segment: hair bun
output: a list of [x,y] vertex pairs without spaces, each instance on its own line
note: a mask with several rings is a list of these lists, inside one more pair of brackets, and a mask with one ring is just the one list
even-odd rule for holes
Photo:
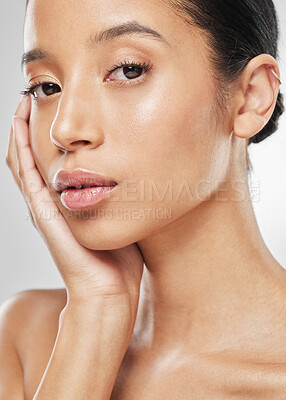
[[279,92],[276,105],[273,113],[271,118],[264,128],[259,132],[255,135],[249,139],[249,144],[254,143],[258,143],[262,141],[266,138],[268,137],[278,129],[278,124],[279,118],[283,113],[285,111],[284,104],[284,98],[283,94],[279,91]]

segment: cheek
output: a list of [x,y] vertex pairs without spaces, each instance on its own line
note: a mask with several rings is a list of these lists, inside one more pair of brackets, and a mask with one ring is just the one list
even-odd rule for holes
[[163,185],[171,179],[174,186],[180,184],[182,180],[187,180],[194,184],[200,179],[204,179],[211,167],[211,155],[214,151],[216,137],[213,130],[213,99],[209,87],[203,88],[199,85],[194,84],[187,86],[184,81],[170,80],[162,79],[153,89],[149,87],[131,100],[129,98],[123,99],[123,103],[117,107],[118,112],[110,121],[114,127],[109,127],[109,131],[118,132],[113,136],[116,143],[115,147],[129,168],[129,173],[134,179],[155,180]]

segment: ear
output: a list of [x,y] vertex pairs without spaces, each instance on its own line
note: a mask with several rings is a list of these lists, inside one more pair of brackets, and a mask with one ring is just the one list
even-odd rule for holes
[[249,138],[261,131],[268,122],[273,114],[276,103],[280,85],[279,81],[271,71],[271,69],[280,77],[278,66],[275,59],[270,54],[261,54],[250,61],[245,68],[240,78],[238,89],[235,99],[235,114],[233,124],[233,131],[235,135],[241,138]]

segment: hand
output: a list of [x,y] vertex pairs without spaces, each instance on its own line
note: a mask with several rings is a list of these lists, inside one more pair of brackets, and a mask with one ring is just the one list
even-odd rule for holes
[[[31,98],[24,95],[17,109],[11,129],[8,153],[6,161],[26,201],[34,225],[44,239],[65,283],[69,300],[77,304],[87,304],[101,300],[115,300],[117,305],[121,300],[131,307],[134,320],[136,316],[143,268],[143,259],[139,247],[135,243],[120,249],[108,251],[98,251],[87,249],[76,240],[61,212],[54,201],[35,163],[29,141],[29,120],[31,108]],[[44,215],[52,215],[56,218],[40,218]],[[31,191],[31,186],[38,189]]]

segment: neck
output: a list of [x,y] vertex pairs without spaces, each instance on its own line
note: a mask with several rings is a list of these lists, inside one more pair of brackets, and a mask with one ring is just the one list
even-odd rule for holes
[[221,194],[201,203],[197,207],[165,227],[151,237],[146,238],[137,243],[144,257],[145,265],[141,285],[141,292],[134,337],[139,337],[141,345],[152,350],[172,347],[176,343],[193,343],[195,349],[216,350],[233,346],[236,332],[251,330],[251,322],[250,313],[255,319],[259,313],[262,319],[267,319],[267,309],[272,312],[280,293],[277,289],[278,282],[285,281],[285,271],[275,260],[266,246],[261,236],[251,202],[247,179],[246,176],[243,183],[243,194],[240,190],[238,202],[234,201],[238,196],[227,183]]

